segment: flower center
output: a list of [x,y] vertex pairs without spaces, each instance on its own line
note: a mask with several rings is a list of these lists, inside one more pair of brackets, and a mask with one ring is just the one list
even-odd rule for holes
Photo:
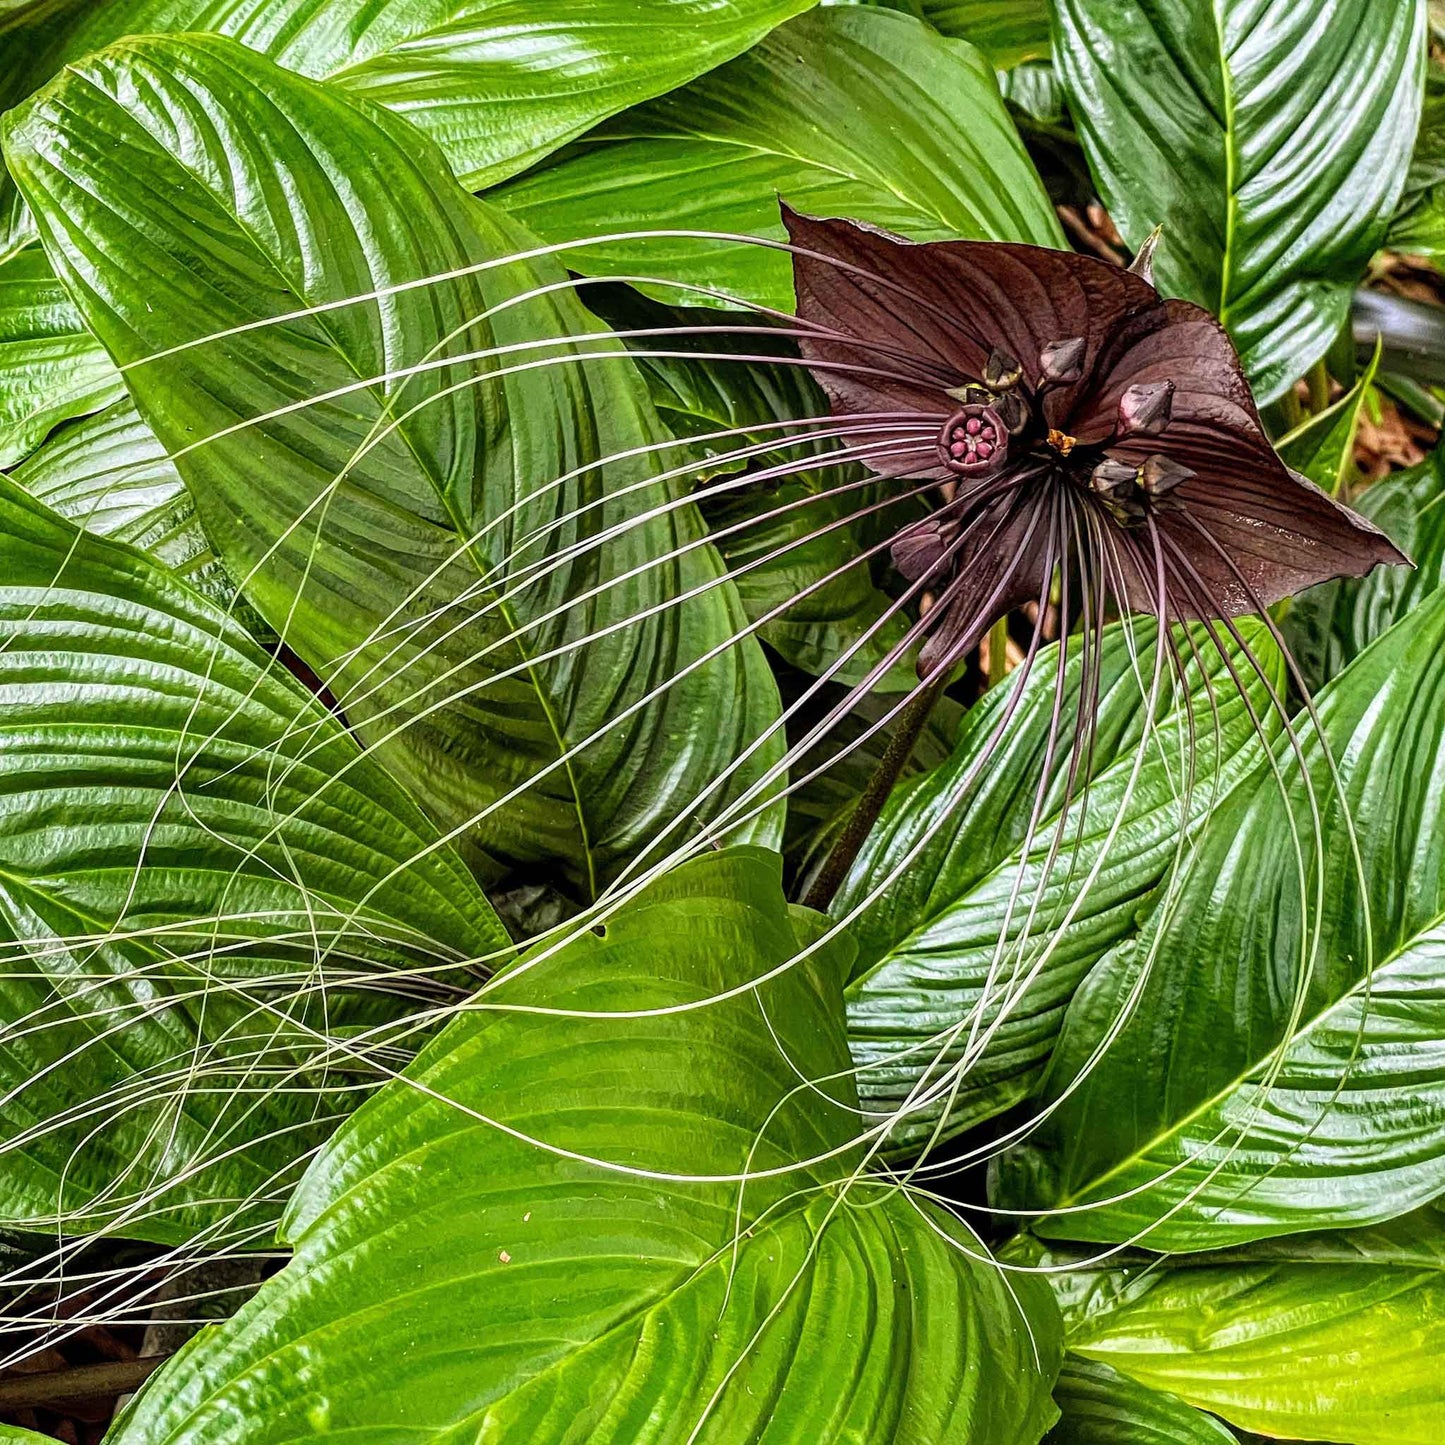
[[964,476],[977,476],[993,472],[1001,465],[1007,454],[1009,434],[1000,417],[993,407],[987,404],[969,403],[961,407],[949,417],[942,427],[937,444],[940,460],[954,473]]

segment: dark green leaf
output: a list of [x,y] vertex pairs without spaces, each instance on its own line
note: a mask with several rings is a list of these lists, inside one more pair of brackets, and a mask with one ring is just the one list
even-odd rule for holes
[[1026,60],[1046,57],[1051,49],[1047,0],[858,0],[903,12],[925,21],[943,35],[973,43],[999,70],[1008,70]]
[[[1080,1258],[1074,1270],[1050,1275],[1063,1308],[1070,1351],[1106,1363],[1151,1389],[1171,1392],[1242,1427],[1273,1437],[1345,1441],[1355,1445],[1436,1445],[1444,1417],[1438,1363],[1445,1346],[1445,1234],[1439,1213],[1430,1208],[1383,1228],[1279,1241],[1177,1264],[1134,1257],[1095,1262]],[[1038,1264],[1068,1265],[1069,1255],[1043,1255]]]
[[1218,1421],[1183,1402],[1177,1396],[1145,1387],[1107,1364],[1070,1353],[1066,1355],[1053,1393],[1062,1418],[1046,1438],[1046,1445],[1237,1445],[1236,1437]]
[[1057,0],[1055,57],[1074,118],[1106,206],[1127,242],[1136,249],[1157,224],[1165,229],[1154,267],[1162,289],[1210,308],[1228,325],[1260,398],[1275,398],[1327,349],[1346,321],[1351,288],[1379,243],[1402,187],[1419,114],[1424,56],[1425,0],[1216,0],[1208,6],[1193,0]]
[[[156,37],[128,42],[70,69],[8,121],[5,154],[37,214],[47,246],[96,331],[120,360],[138,362],[127,378],[139,408],[179,466],[209,538],[260,613],[326,682],[353,724],[445,828],[469,839],[477,865],[542,861],[562,866],[587,894],[632,859],[694,829],[759,780],[781,753],[779,739],[745,751],[777,719],[777,692],[745,619],[689,503],[652,477],[662,431],[626,356],[562,288],[519,302],[519,291],[566,286],[557,267],[494,263],[532,243],[526,232],[457,189],[436,151],[403,122],[283,70],[234,42],[212,37]],[[751,832],[770,839],[778,810],[762,805]],[[462,269],[443,284],[407,284]]]
[[[944,38],[908,16],[869,7],[841,6],[821,8],[780,28],[745,55],[685,89],[621,116],[532,173],[498,190],[494,197],[548,241],[650,228],[694,228],[785,240],[777,198],[806,213],[864,220],[915,240],[970,238],[1063,244],[1056,219],[1001,102],[992,69],[976,49]],[[568,250],[568,264],[588,274],[651,276],[719,289],[746,302],[792,309],[791,266],[786,252],[754,245],[669,239],[620,241]],[[694,292],[681,298],[700,305],[709,299]]]
[[21,1228],[95,1229],[162,1239],[188,1238],[200,1228],[266,1231],[284,1199],[288,1168],[318,1142],[354,1090],[375,1077],[341,1045],[326,1068],[325,1029],[401,1016],[412,998],[447,997],[453,985],[427,977],[464,960],[504,957],[508,939],[467,872],[413,805],[331,716],[224,615],[141,552],[79,532],[0,478],[0,771],[6,827],[0,837],[0,1020],[0,1085],[5,1091],[0,1221]]
[[1287,636],[1311,683],[1317,686],[1332,678],[1379,636],[1445,583],[1445,452],[1437,449],[1424,462],[1372,484],[1353,501],[1356,508],[1385,530],[1415,564],[1413,568],[1380,568],[1363,579],[1332,582],[1310,590],[1292,602],[1285,623]]
[[776,856],[743,848],[708,854],[656,882],[599,928],[535,952],[434,1043],[409,1074],[360,1112],[307,1174],[285,1223],[297,1256],[233,1321],[198,1341],[155,1377],[119,1428],[113,1445],[223,1439],[235,1445],[334,1437],[365,1445],[400,1440],[750,1445],[933,1445],[1033,1445],[1055,1414],[1046,1394],[1058,1364],[1057,1334],[1037,1280],[1005,1280],[959,1222],[926,1202],[862,1177],[838,983],[846,959],[831,948],[741,993],[817,935],[817,918],[785,905]]
[[1343,785],[1336,789],[1318,731],[1305,720],[1296,729],[1320,821],[1314,824],[1300,764],[1282,743],[1275,751],[1281,781],[1263,763],[1216,808],[1170,898],[1156,906],[1132,951],[1117,951],[1075,997],[1050,1084],[1055,1099],[1135,993],[1129,1024],[1043,1128],[1052,1183],[1036,1169],[1013,1190],[1062,1209],[1036,1226],[1052,1236],[1118,1242],[1140,1237],[1156,1248],[1195,1250],[1281,1233],[1389,1219],[1445,1188],[1445,1066],[1438,1047],[1445,976],[1439,932],[1445,921],[1445,836],[1437,826],[1445,737],[1445,594],[1437,593],[1363,653],[1318,699],[1318,717]]
[[124,394],[123,384],[102,345],[90,334],[40,250],[29,249],[0,264],[0,468],[8,468],[33,451],[58,424],[108,405]]
[[128,36],[184,31],[223,33],[309,77],[323,80],[404,114],[441,146],[458,178],[477,187],[514,174],[605,117],[676,87],[747,49],[781,21],[809,7],[811,0],[658,0],[570,0],[563,10],[543,0],[334,0],[111,0],[107,3],[43,7],[0,44],[11,46],[17,63],[0,69],[0,102],[12,106],[70,63]]
[[[1070,996],[1091,967],[1134,926],[1136,913],[1172,864],[1193,826],[1244,770],[1232,757],[1253,735],[1256,725],[1225,664],[1206,643],[1190,666],[1191,698],[1186,710],[1165,666],[1151,713],[1155,650],[1150,629],[1136,629],[1137,669],[1121,629],[1114,628],[1103,650],[1094,747],[1080,766],[1070,810],[1060,814],[1070,766],[1080,665],[1074,648],[1057,751],[1049,758],[1050,719],[1056,702],[1055,651],[1044,653],[1029,679],[1017,712],[979,780],[962,790],[970,772],[991,750],[1011,686],[997,688],[966,718],[951,760],[901,788],[874,829],[830,911],[849,923],[859,956],[847,993],[850,1036],[864,1105],[882,1116],[908,1106],[893,1135],[896,1146],[922,1145],[937,1127],[945,1137],[998,1113],[1028,1095],[1041,1077]],[[1041,772],[1047,762],[1049,775],[1032,840],[1027,839]],[[1266,712],[1264,684],[1251,679],[1251,705]],[[1248,677],[1247,663],[1234,655],[1229,664]]]
[[[750,620],[759,623],[759,635],[794,667],[848,686],[861,683],[904,636],[908,619],[875,584],[863,543],[882,529],[891,534],[912,516],[906,496],[884,507],[882,486],[868,486],[861,466],[828,463],[845,442],[807,440],[807,432],[780,430],[778,421],[828,417],[829,403],[787,341],[756,335],[706,335],[684,330],[680,334],[627,337],[661,417],[678,437],[693,437],[702,479],[726,478],[739,472],[762,473],[757,483],[727,482],[699,499]],[[757,324],[753,318],[662,306],[617,286],[604,296],[588,295],[593,308],[618,332]],[[907,691],[917,680],[910,653],[871,684],[874,691]],[[728,459],[743,444],[769,448],[750,459]],[[740,353],[781,357],[777,362],[733,360]],[[738,428],[743,434],[724,440],[715,433]]]
[[1394,249],[1433,257],[1445,254],[1445,71],[1433,64],[1428,68],[1425,95],[1418,133],[1404,189],[1387,237],[1387,244]]

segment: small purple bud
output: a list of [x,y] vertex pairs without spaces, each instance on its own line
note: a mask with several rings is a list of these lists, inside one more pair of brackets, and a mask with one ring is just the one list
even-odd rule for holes
[[1175,385],[1171,380],[1131,385],[1123,393],[1119,403],[1116,430],[1116,436],[1156,436],[1162,433],[1170,422]]
[[1087,346],[1086,338],[1080,336],[1050,343],[1043,348],[1040,359],[1040,373],[1042,381],[1052,384],[1065,384],[1077,381],[1082,375],[1084,358]]
[[1140,469],[1140,486],[1150,497],[1157,498],[1166,496],[1196,475],[1192,470],[1161,454],[1151,454]]
[[1009,391],[1018,384],[1022,377],[1022,367],[1019,361],[1001,347],[995,347],[984,364],[983,379],[986,385],[995,393]]
[[936,447],[939,458],[950,471],[963,477],[977,477],[991,474],[1006,460],[1008,439],[999,416],[992,407],[971,403],[954,412],[942,426]]

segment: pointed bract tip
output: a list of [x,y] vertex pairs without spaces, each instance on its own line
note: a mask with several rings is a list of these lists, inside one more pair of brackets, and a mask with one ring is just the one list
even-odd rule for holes
[[1163,233],[1163,226],[1159,225],[1147,236],[1127,268],[1132,273],[1138,276],[1152,286],[1154,282],[1153,260]]

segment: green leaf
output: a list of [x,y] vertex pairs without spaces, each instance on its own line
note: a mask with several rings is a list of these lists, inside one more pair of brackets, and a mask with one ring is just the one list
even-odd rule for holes
[[[1346,1441],[1354,1445],[1435,1445],[1445,1418],[1439,1382],[1439,1358],[1445,1346],[1445,1232],[1438,1212],[1430,1208],[1385,1228],[1278,1241],[1177,1264],[1134,1256],[1093,1263],[1081,1258],[1073,1270],[1049,1275],[1063,1307],[1069,1350],[1110,1366],[1153,1390],[1171,1392],[1240,1426],[1269,1436]],[[1044,1255],[1036,1262],[1051,1267],[1069,1264],[1069,1255]]]
[[24,250],[0,265],[0,468],[8,468],[35,450],[56,425],[105,406],[124,395],[123,383],[102,346],[88,331],[40,250]]
[[198,1340],[155,1376],[116,1432],[112,1445],[223,1438],[235,1445],[335,1436],[364,1445],[413,1437],[441,1442],[484,1441],[842,1445],[1033,1444],[1055,1415],[1046,1393],[1058,1365],[1057,1334],[1038,1280],[1004,1280],[963,1225],[931,1204],[862,1177],[838,983],[845,960],[835,947],[783,968],[820,924],[784,902],[776,855],[741,848],[706,855],[657,881],[598,928],[536,950],[439,1038],[408,1074],[358,1113],[307,1174],[285,1223],[296,1257],[232,1321]]
[[1339,495],[1348,477],[1360,412],[1380,363],[1381,345],[1378,341],[1372,358],[1351,389],[1335,403],[1305,421],[1277,443],[1277,449],[1284,463],[1333,495]]
[[[820,8],[781,27],[747,54],[685,89],[621,116],[535,171],[496,191],[493,197],[549,242],[649,228],[723,231],[784,241],[778,198],[807,214],[851,217],[916,240],[971,238],[1063,244],[1056,218],[1003,106],[991,66],[972,46],[944,38],[905,15],[866,6]],[[668,239],[619,241],[567,250],[568,265],[587,274],[648,276],[719,289],[744,302],[792,309],[791,267],[786,251],[739,243]],[[679,299],[705,305],[710,298],[693,292]]]
[[[882,539],[910,520],[919,504],[904,497],[884,507],[884,485],[867,485],[862,466],[827,463],[847,441],[808,440],[808,432],[779,429],[778,421],[829,417],[829,403],[788,342],[756,335],[708,335],[691,328],[757,324],[746,315],[719,318],[718,311],[664,307],[625,287],[609,287],[602,297],[592,287],[588,302],[632,348],[659,414],[677,437],[695,439],[701,480],[713,481],[744,471],[772,473],[753,484],[736,482],[700,495],[700,505],[750,620],[759,624],[759,635],[791,665],[849,687],[861,683],[904,637],[909,621],[874,582],[864,543]],[[909,691],[917,681],[911,651],[874,682],[871,691]],[[752,458],[729,457],[741,445],[769,448]],[[730,359],[740,354],[782,357],[776,362]],[[718,431],[743,429],[737,438],[720,439]],[[627,331],[655,333],[628,338]]]
[[1046,1445],[1237,1445],[1236,1437],[1221,1423],[1171,1395],[1142,1385],[1103,1362],[1070,1353],[1066,1355],[1053,1393],[1062,1418],[1046,1438]]
[[[98,335],[126,363],[165,353],[127,373],[138,406],[182,473],[208,537],[259,612],[328,685],[351,723],[447,830],[468,840],[476,866],[556,863],[588,894],[639,855],[673,842],[741,796],[780,756],[780,739],[747,751],[778,716],[776,688],[734,596],[690,504],[675,490],[650,482],[663,433],[624,352],[576,304],[558,267],[499,262],[534,243],[525,231],[457,189],[437,152],[403,122],[287,72],[233,42],[213,37],[153,37],[124,43],[69,70],[7,121],[6,158],[37,213],[47,247]],[[765,804],[749,831],[771,839],[779,810]]]
[[519,171],[608,116],[680,85],[744,51],[777,24],[809,6],[814,0],[650,0],[572,0],[562,11],[543,0],[399,0],[379,6],[366,0],[113,0],[106,4],[45,7],[8,41],[19,63],[0,69],[0,103],[12,106],[68,65],[127,36],[189,31],[222,33],[296,71],[390,108],[412,121],[442,147],[456,176],[471,187],[489,184]]
[[13,479],[52,510],[96,535],[124,541],[151,553],[204,595],[241,619],[254,634],[274,637],[255,611],[238,596],[236,583],[210,548],[182,479],[158,439],[127,398],[59,430],[11,474]]
[[[1229,666],[1248,678],[1248,665],[1236,654],[1226,663],[1200,636],[1200,661],[1189,661],[1190,699],[1186,709],[1165,665],[1158,700],[1150,711],[1155,652],[1152,628],[1136,628],[1137,668],[1120,627],[1105,635],[1092,750],[1076,762],[1071,758],[1080,673],[1077,647],[1070,661],[1057,750],[1049,755],[1050,722],[1056,702],[1056,649],[1043,653],[1025,685],[1017,713],[996,742],[1013,684],[996,688],[966,718],[950,761],[899,789],[871,834],[830,911],[847,919],[859,958],[847,990],[849,1034],[865,1108],[884,1118],[907,1106],[891,1137],[897,1149],[923,1145],[936,1130],[946,1138],[1015,1104],[1038,1084],[1074,989],[1113,944],[1133,930],[1136,913],[1176,858],[1192,828],[1244,769],[1233,757],[1255,733],[1250,711],[1267,712],[1263,683],[1251,678],[1249,707],[1231,680]],[[1050,769],[1032,840],[1027,837],[1044,766]],[[1068,813],[1060,813],[1071,765],[1079,768]],[[978,781],[967,780],[983,758],[989,759]]]
[[1318,686],[1336,675],[1377,638],[1445,584],[1445,451],[1438,449],[1417,466],[1392,474],[1364,489],[1352,505],[1382,528],[1413,561],[1414,569],[1401,567],[1379,568],[1363,579],[1331,582],[1307,591],[1292,602],[1285,621],[1286,634],[1311,683]]
[[925,21],[944,36],[969,41],[985,54],[998,70],[1008,70],[1027,60],[1047,57],[1051,51],[1047,0],[855,0],[903,12]]
[[364,1048],[327,1050],[328,1030],[404,1018],[417,999],[446,998],[457,984],[428,978],[465,960],[505,957],[509,941],[469,874],[409,800],[327,711],[221,612],[141,552],[78,531],[0,478],[0,779],[6,827],[0,838],[0,1087],[4,1093],[0,1223],[18,1228],[92,1230],[179,1241],[202,1229],[263,1235],[277,1216],[291,1169],[375,1076]]
[[1055,58],[1078,130],[1106,207],[1128,243],[1136,249],[1156,225],[1165,231],[1154,265],[1161,289],[1209,308],[1228,326],[1261,400],[1274,399],[1325,352],[1347,319],[1350,291],[1381,240],[1404,181],[1420,109],[1424,60],[1425,0],[1214,0],[1208,5],[1192,0],[1057,0]]
[[1445,71],[1433,64],[1427,68],[1425,97],[1418,131],[1405,185],[1386,242],[1392,249],[1434,257],[1445,254]]
[[[1295,730],[1320,817],[1316,832],[1298,761],[1283,744],[1274,750],[1282,784],[1263,763],[1216,808],[1168,903],[1155,907],[1133,952],[1115,953],[1074,999],[1050,1090],[1060,1107],[1040,1132],[1049,1149],[1045,1170],[1020,1171],[1017,1193],[1057,1209],[1035,1227],[1051,1236],[1117,1242],[1139,1238],[1155,1249],[1195,1250],[1282,1233],[1389,1219],[1445,1188],[1445,1069],[1434,1041],[1445,1019],[1440,929],[1445,923],[1445,835],[1438,830],[1436,785],[1445,736],[1445,596],[1438,593],[1363,653],[1318,699],[1319,725],[1342,779],[1336,789],[1316,726],[1298,719]],[[1073,1080],[1081,1058],[1138,991],[1129,1023],[1086,1079]],[[1347,807],[1358,843],[1363,890],[1345,817]],[[1303,892],[1311,931],[1301,928]]]

